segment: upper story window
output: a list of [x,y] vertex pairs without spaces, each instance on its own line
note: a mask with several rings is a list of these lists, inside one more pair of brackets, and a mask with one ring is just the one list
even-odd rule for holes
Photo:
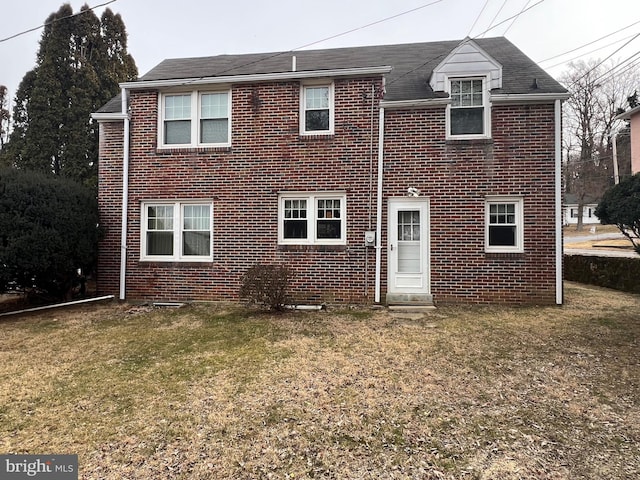
[[141,241],[141,259],[156,261],[212,261],[212,203],[184,202],[154,202],[142,204]]
[[321,85],[302,85],[301,90],[300,129],[302,134],[306,135],[323,134],[332,134],[334,131],[334,91],[333,84],[323,84]]
[[191,147],[224,146],[230,145],[231,124],[230,119],[230,102],[231,96],[229,91],[217,92],[195,92],[172,94],[161,94],[160,99],[159,147]]
[[488,252],[511,253],[521,253],[524,251],[523,240],[524,225],[523,224],[523,199],[520,197],[491,197],[486,200],[485,213],[485,250]]
[[346,200],[344,194],[301,194],[282,194],[279,199],[279,244],[316,244],[320,245],[333,244],[346,244]]
[[490,115],[484,78],[474,77],[470,78],[453,78],[449,80],[451,103],[448,109],[448,116],[449,136],[461,138],[481,138],[490,136]]

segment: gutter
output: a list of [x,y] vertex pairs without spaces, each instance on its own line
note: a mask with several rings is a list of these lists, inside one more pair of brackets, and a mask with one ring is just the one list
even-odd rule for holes
[[374,299],[375,303],[381,303],[381,271],[382,235],[382,215],[383,185],[383,162],[384,140],[384,128],[385,108],[381,106],[379,114],[379,128],[378,151],[377,186],[377,202],[376,225],[376,242],[375,247],[376,253],[375,276],[375,295]]
[[375,67],[361,67],[341,69],[314,70],[304,71],[291,71],[271,73],[236,75],[231,75],[211,77],[186,78],[157,80],[141,80],[133,82],[124,82],[120,84],[121,88],[126,89],[151,89],[189,85],[241,83],[248,83],[272,81],[285,80],[293,80],[311,78],[328,78],[373,75],[378,75],[388,73],[393,69],[389,66],[379,66]]
[[570,93],[533,93],[529,94],[491,94],[490,97],[491,102],[497,104],[511,104],[534,103],[548,103],[559,100],[566,100],[570,97]]
[[126,276],[127,247],[128,199],[129,154],[130,120],[128,112],[126,88],[123,85],[121,93],[121,112],[124,116],[123,151],[122,196],[121,233],[120,283],[119,296],[119,300],[124,300],[126,296],[126,290],[125,286]]
[[556,257],[555,261],[556,267],[556,305],[563,305],[563,241],[562,218],[562,156],[561,133],[562,124],[561,123],[561,100],[556,98],[555,103],[555,212],[556,234]]

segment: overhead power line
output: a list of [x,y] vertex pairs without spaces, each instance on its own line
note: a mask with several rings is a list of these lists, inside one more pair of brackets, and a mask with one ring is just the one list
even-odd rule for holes
[[[503,36],[507,35],[506,34],[514,24],[518,17],[516,16],[512,21],[507,27],[503,33]],[[527,0],[520,13],[524,13],[523,12],[528,6],[531,1],[532,0]]]
[[476,17],[476,18],[468,32],[467,36],[470,36],[473,29],[476,25],[478,21],[482,15],[487,6],[489,2],[489,0],[486,0],[481,10],[477,16]]
[[110,1],[100,4],[70,15],[52,20],[51,22],[48,22],[36,27],[20,32],[5,38],[0,39],[0,43],[13,39],[20,36],[40,29],[53,24],[60,21],[80,15],[93,10],[97,8],[105,6],[113,3],[118,0],[110,0]]
[[[591,45],[625,30],[640,23],[640,20],[639,20],[631,24],[613,32],[601,37],[597,39],[570,50],[553,56],[540,61],[537,63],[543,63],[574,52],[583,48]],[[592,53],[591,51],[587,53]]]
[[508,0],[504,0],[501,6],[497,12],[494,16],[489,24],[489,27],[492,27],[493,23],[497,18],[502,11],[506,4]]
[[430,6],[440,3],[445,0],[436,0],[431,2],[397,14],[378,20],[356,28],[312,42],[293,49],[291,51],[301,50],[302,49],[330,40],[373,26],[399,17],[405,15],[409,14]]
[[[252,65],[297,51],[333,39],[385,22],[434,5],[442,2],[445,0],[435,0],[411,9],[384,18],[328,37],[293,48],[289,50],[268,54],[263,57],[253,61],[234,66],[216,73],[217,75],[221,75],[230,71]],[[182,85],[189,84],[197,79],[193,79],[190,81]]]
[[[603,46],[589,51],[571,58],[555,64],[545,68],[550,70],[558,66],[563,65],[601,50],[617,44],[621,42],[629,39],[633,37],[633,35],[630,35],[614,42],[609,43]],[[561,54],[561,56],[565,54]],[[583,47],[578,47],[581,48]]]
[[[603,64],[614,55],[624,48],[632,42],[637,38],[640,37],[640,32],[639,32],[617,49],[609,55],[599,62],[593,67],[588,70],[582,75],[571,83],[570,87],[580,82],[583,78],[587,77],[590,73],[594,71]],[[600,79],[610,72],[606,72],[606,73],[597,77],[594,81]],[[638,54],[636,52],[632,57]]]
[[539,0],[538,2],[528,7],[524,8],[518,13],[490,27],[484,31],[474,37],[474,38],[478,38],[484,35],[488,32],[505,23],[513,19],[517,19],[524,13],[539,5],[546,0]]

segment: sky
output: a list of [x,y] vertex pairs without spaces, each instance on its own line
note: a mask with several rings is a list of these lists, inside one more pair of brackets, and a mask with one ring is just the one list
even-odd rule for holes
[[[42,28],[11,38],[7,38],[42,25],[50,14],[56,12],[63,3],[70,3],[75,13],[85,4],[94,7],[98,18],[107,7],[122,16],[128,35],[128,47],[142,75],[166,58],[173,58],[310,49],[421,42],[495,36],[505,36],[557,79],[565,71],[569,60],[605,58],[613,53],[612,60],[622,61],[634,55],[640,60],[640,37],[632,38],[640,32],[640,2],[633,0],[327,0],[320,1],[280,0],[211,1],[207,0],[115,0],[104,6],[98,6],[111,0],[23,0],[3,2],[0,26],[0,84],[7,87],[12,99],[23,76],[34,67]],[[529,8],[511,21],[507,19]],[[597,40],[622,29],[619,33]]]

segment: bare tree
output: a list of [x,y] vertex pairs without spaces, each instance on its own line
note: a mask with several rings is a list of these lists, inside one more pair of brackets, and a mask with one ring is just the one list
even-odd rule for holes
[[613,183],[613,170],[612,139],[616,131],[624,125],[622,121],[614,119],[620,112],[637,85],[638,75],[633,69],[616,75],[614,63],[604,64],[596,59],[587,62],[570,63],[570,69],[562,76],[561,81],[572,95],[565,105],[564,129],[565,147],[565,175],[567,192],[574,194],[578,203],[578,230],[582,230],[583,206],[599,199],[607,188]]

